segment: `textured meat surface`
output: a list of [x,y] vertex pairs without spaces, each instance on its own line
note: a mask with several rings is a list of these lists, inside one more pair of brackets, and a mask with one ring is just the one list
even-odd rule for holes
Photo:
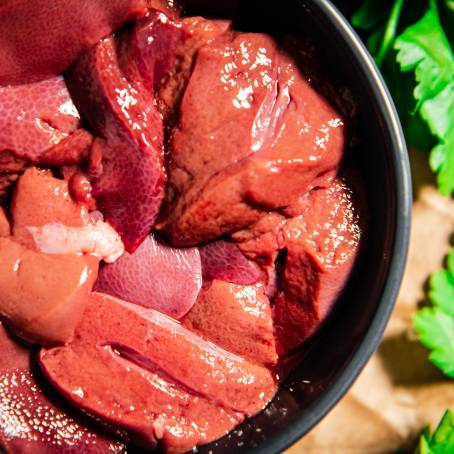
[[118,260],[112,264],[102,266],[95,287],[97,291],[115,296],[151,309],[154,309],[176,319],[180,319],[191,309],[195,302],[202,284],[202,276],[200,254],[196,248],[186,249],[174,249],[159,242],[150,234],[133,254],[126,253]]
[[80,58],[67,76],[67,81],[77,106],[94,129],[104,139],[98,142],[102,155],[102,173],[93,183],[93,195],[97,201],[97,205],[107,221],[114,227],[121,236],[127,250],[132,253],[151,231],[161,204],[164,194],[163,131],[162,120],[154,105],[153,98],[144,88],[129,82],[120,70],[113,37],[102,41]]
[[148,90],[157,94],[158,106],[165,118],[176,111],[192,70],[194,56],[199,48],[223,33],[231,26],[229,21],[213,21],[198,17],[181,18],[170,17],[162,12],[152,10],[147,17],[137,22],[129,33],[122,38],[123,54],[126,66],[134,65],[138,72],[137,76],[141,79]]
[[278,345],[284,351],[289,351],[297,347],[319,327],[343,289],[352,269],[358,248],[361,234],[358,213],[354,205],[351,189],[338,179],[330,188],[315,190],[310,196],[309,202],[302,214],[288,221],[283,232],[287,256],[283,278],[283,291],[277,296],[273,309],[273,316]]
[[42,390],[30,365],[31,359],[31,354],[29,350],[18,344],[10,337],[4,327],[0,324],[0,390],[0,446],[9,454],[54,454],[58,452],[69,454],[92,454],[121,453],[125,452],[124,446],[96,432],[85,424],[71,416],[46,397]]
[[240,285],[252,285],[257,283],[261,276],[259,268],[252,262],[248,260],[234,243],[222,240],[220,240],[199,248],[202,264],[203,278],[209,280],[216,279]]
[[202,289],[195,305],[182,322],[184,326],[226,350],[255,362],[266,364],[276,364],[277,356],[274,338],[270,304],[262,286],[249,286],[237,285],[221,281],[215,280]]
[[270,209],[283,209],[314,187],[329,185],[335,175],[342,155],[344,143],[343,122],[338,113],[312,88],[290,57],[278,52],[274,40],[265,34],[225,34],[199,50],[194,68],[182,101],[179,126],[174,130],[171,143],[170,188],[166,210],[159,225],[176,245],[190,245],[208,241],[244,228],[256,222]]
[[36,249],[34,241],[28,227],[41,227],[47,224],[60,223],[70,227],[82,227],[88,224],[89,218],[86,205],[75,202],[70,196],[67,182],[53,177],[49,171],[30,168],[20,178],[15,188],[11,206],[11,210],[13,221],[13,232],[14,240],[29,248]]
[[0,22],[2,26],[0,33],[0,85],[19,84],[36,81],[51,77],[64,71],[79,55],[128,21],[145,15],[147,10],[145,0],[112,0],[107,3],[103,0],[65,0],[56,4],[51,0],[32,2],[25,0],[5,0],[0,7]]
[[[253,415],[266,405],[275,392],[275,381],[270,371],[234,356],[206,342],[170,319],[154,311],[141,308],[101,294],[93,293],[73,342],[63,347],[41,351],[40,363],[45,373],[60,392],[80,407],[108,421],[113,422],[132,432],[140,444],[153,448],[159,439],[169,452],[183,452],[198,443],[204,443],[220,437],[243,419],[243,415]],[[104,386],[108,379],[109,387]]]
[[0,238],[0,261],[2,265],[0,271],[0,313],[14,328],[15,334],[29,342],[50,344],[63,343],[70,339],[81,316],[87,299],[97,275],[98,261],[95,257],[69,254],[65,255],[49,255],[36,252],[23,246],[9,238]]
[[[79,115],[71,100],[64,81],[61,76],[26,85],[0,87],[0,153],[4,151],[10,151],[15,153],[16,157],[23,158],[36,162],[41,154],[61,141],[77,129],[79,122]],[[4,45],[0,37],[0,48]]]

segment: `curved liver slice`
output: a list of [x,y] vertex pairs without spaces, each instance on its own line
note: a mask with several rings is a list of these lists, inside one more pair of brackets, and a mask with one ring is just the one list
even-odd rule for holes
[[113,264],[101,266],[98,278],[95,284],[95,291],[109,294],[140,305],[150,309],[156,310],[176,319],[180,319],[191,309],[195,302],[202,284],[202,276],[200,256],[198,249],[174,249],[159,242],[150,234],[133,254],[126,253]]
[[260,280],[261,274],[259,268],[252,262],[248,260],[234,243],[222,240],[218,240],[205,246],[199,247],[202,265],[203,277],[209,280],[216,279],[240,285],[251,285],[255,284]]
[[183,452],[198,443],[205,443],[220,437],[242,420],[245,415],[255,414],[265,406],[274,394],[276,385],[274,377],[269,370],[236,357],[203,340],[170,319],[154,311],[141,308],[105,295],[94,293],[90,298],[82,321],[72,342],[62,347],[41,351],[40,363],[44,372],[60,392],[78,406],[93,414],[132,432],[141,445],[154,448],[158,440],[171,452]]
[[102,151],[102,174],[93,182],[93,195],[96,199],[98,207],[108,221],[121,236],[127,250],[132,253],[151,231],[163,198],[165,177],[163,158],[163,129],[162,120],[154,105],[153,97],[144,88],[129,81],[120,70],[114,37],[102,41],[92,49],[79,58],[67,76],[67,82],[76,104],[84,116],[103,140],[98,140],[98,145]]
[[45,0],[38,3],[25,0],[5,0],[0,7],[0,22],[2,26],[0,33],[0,85],[19,84],[36,81],[51,77],[64,71],[80,54],[94,45],[102,38],[109,35],[128,21],[144,16],[147,11],[145,0],[112,0],[107,3],[103,0],[66,0],[55,7],[54,0]]
[[112,439],[100,434],[83,422],[66,413],[53,401],[49,400],[43,392],[30,365],[31,361],[31,352],[14,341],[0,323],[0,349],[2,353],[0,357],[0,449],[4,449],[9,454],[54,454],[59,451],[69,454],[88,454],[125,453],[125,447]]
[[282,209],[313,188],[328,186],[334,177],[342,156],[344,144],[343,120],[327,101],[312,88],[290,57],[283,52],[279,54],[272,38],[259,34],[228,33],[200,49],[181,106],[179,126],[172,132],[171,151],[172,163],[169,168],[170,193],[160,226],[175,245],[191,245],[209,241],[244,228],[256,222],[271,209]]
[[193,308],[182,321],[183,325],[192,331],[213,342],[226,350],[255,362],[263,364],[275,364],[277,360],[270,304],[262,286],[249,286],[237,285],[221,281],[215,280],[203,288]]

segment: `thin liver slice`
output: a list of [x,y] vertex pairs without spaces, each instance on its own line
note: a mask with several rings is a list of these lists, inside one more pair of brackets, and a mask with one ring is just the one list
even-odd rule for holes
[[135,303],[147,308],[156,310],[176,319],[180,319],[191,309],[195,302],[202,284],[202,275],[200,255],[196,248],[184,249],[175,249],[158,242],[154,236],[150,234],[133,254],[126,253],[113,264],[101,266],[98,278],[95,284],[95,290],[104,293]]
[[170,319],[154,311],[141,308],[105,295],[94,293],[91,297],[82,321],[72,342],[66,346],[42,351],[40,355],[40,364],[45,373],[60,392],[78,406],[93,414],[132,432],[141,445],[154,448],[159,439],[168,452],[181,452],[199,443],[205,443],[221,436],[231,429],[247,415],[255,414],[266,405],[275,392],[275,379],[269,370],[234,356],[206,342]]
[[163,157],[163,127],[162,120],[154,104],[153,96],[139,84],[129,81],[122,72],[119,65],[114,38],[107,38],[80,57],[67,76],[67,83],[78,108],[101,138],[97,143],[101,153],[101,175],[93,180],[93,193],[100,211],[121,236],[127,250],[133,253],[150,232],[157,216],[164,194],[165,175]]
[[126,452],[125,447],[120,443],[101,434],[94,429],[93,424],[89,426],[80,419],[70,415],[67,408],[63,410],[52,400],[48,398],[42,389],[42,383],[36,380],[36,373],[31,369],[32,354],[29,350],[15,342],[0,322],[0,349],[2,353],[0,357],[0,407],[1,411],[0,426],[0,446],[9,454],[54,454],[59,451],[68,454],[89,454],[122,453]]

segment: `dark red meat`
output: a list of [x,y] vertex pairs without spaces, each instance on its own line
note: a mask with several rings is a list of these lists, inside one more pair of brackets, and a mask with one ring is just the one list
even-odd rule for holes
[[182,322],[184,326],[226,350],[255,362],[266,364],[275,364],[277,359],[270,304],[262,285],[250,286],[237,285],[217,280],[214,280],[203,288],[194,306]]
[[167,207],[158,226],[166,231],[175,245],[190,245],[208,241],[241,229],[255,222],[271,209],[283,209],[314,187],[329,185],[335,175],[342,155],[344,143],[343,121],[334,109],[309,84],[289,56],[277,50],[275,41],[266,35],[256,34],[229,33],[200,48],[181,106],[179,126],[174,130],[171,143],[170,186]]
[[296,348],[315,331],[326,317],[348,280],[358,249],[361,233],[359,221],[359,214],[354,204],[351,189],[338,179],[330,188],[313,191],[305,208],[300,215],[288,221],[284,229],[284,239],[287,255],[283,280],[283,290],[276,299],[273,309],[273,316],[278,345],[281,350],[286,352]]
[[147,10],[145,0],[69,0],[60,1],[57,8],[54,0],[44,0],[37,2],[25,0],[3,0],[0,6],[0,22],[2,26],[0,30],[0,85],[21,84],[46,79],[62,72],[83,52],[130,20],[144,16]]
[[41,384],[36,381],[35,374],[30,368],[31,354],[29,350],[21,346],[11,339],[0,323],[0,446],[9,454],[54,454],[58,452],[68,454],[91,454],[122,453],[126,450],[121,444],[98,433],[91,427],[76,419],[60,409],[54,402],[48,399],[41,389]]
[[126,253],[113,264],[107,264],[101,267],[95,289],[100,292],[109,294],[140,305],[150,309],[154,309],[176,319],[180,319],[191,309],[195,302],[202,284],[202,276],[200,256],[199,252],[196,248],[188,249],[174,249],[159,242],[151,235],[145,240],[133,254]]
[[200,248],[200,253],[202,265],[203,278],[209,280],[216,279],[240,285],[252,285],[257,283],[261,276],[259,268],[252,262],[247,259],[234,243],[222,240],[218,240]]
[[151,231],[160,207],[164,193],[163,132],[162,120],[154,105],[153,97],[143,87],[128,80],[119,69],[114,38],[109,38],[102,41],[79,59],[67,75],[67,82],[77,106],[94,129],[104,140],[97,142],[102,157],[101,164],[102,174],[93,181],[93,195],[96,199],[98,208],[102,211],[107,221],[119,232],[128,251],[133,252]]
[[64,396],[83,409],[133,433],[137,444],[155,448],[158,439],[166,450],[173,452],[183,452],[198,443],[206,443],[221,436],[231,429],[247,415],[255,414],[270,400],[275,391],[275,381],[270,371],[234,356],[204,341],[165,316],[107,296],[94,293],[88,305],[84,317],[73,342],[63,347],[42,351],[40,355],[41,367],[54,385]]
[[152,11],[147,17],[137,22],[130,32],[121,39],[122,55],[124,62],[123,66],[128,72],[135,71],[130,75],[136,79],[141,79],[145,87],[151,92],[156,92],[160,110],[166,118],[171,114],[175,113],[191,73],[195,54],[200,47],[228,30],[231,22],[225,21],[212,21],[198,17],[182,18],[173,18],[159,11]]

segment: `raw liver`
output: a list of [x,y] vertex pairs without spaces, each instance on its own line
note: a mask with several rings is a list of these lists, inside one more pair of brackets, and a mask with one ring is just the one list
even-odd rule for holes
[[170,151],[171,161],[169,168],[170,186],[166,209],[159,224],[175,245],[191,245],[212,240],[251,225],[271,209],[283,209],[314,187],[329,185],[336,173],[342,156],[344,144],[343,123],[340,117],[324,98],[311,87],[289,56],[277,50],[275,40],[265,35],[257,34],[227,33],[200,49],[181,105],[179,124],[173,132]]
[[56,344],[66,342],[71,338],[83,312],[86,301],[97,275],[98,259],[91,256],[67,255],[49,255],[36,252],[23,246],[9,238],[0,238],[0,313],[13,327],[16,335],[32,343]]
[[80,57],[67,75],[67,83],[77,106],[92,127],[103,140],[98,140],[97,145],[100,149],[102,157],[101,168],[103,173],[93,181],[93,195],[96,199],[98,207],[108,221],[120,234],[127,250],[132,253],[151,231],[164,196],[163,127],[162,120],[154,104],[153,96],[139,84],[135,84],[127,79],[120,69],[114,37],[103,40],[92,49]]
[[288,352],[298,347],[305,339],[316,331],[329,312],[347,282],[357,254],[361,233],[359,221],[359,214],[354,204],[351,189],[340,180],[336,180],[330,188],[313,191],[301,215],[291,219],[284,228],[284,241],[287,252],[287,256],[283,278],[283,291],[277,296],[273,309],[273,317],[277,342],[281,351]]
[[202,284],[202,276],[200,256],[199,252],[196,248],[188,249],[174,249],[159,242],[150,234],[133,254],[126,253],[113,264],[101,266],[98,278],[95,285],[95,290],[112,295],[145,307],[156,310],[176,319],[180,319],[191,309],[195,302]]
[[65,412],[44,394],[35,374],[31,368],[31,352],[14,341],[0,323],[0,427],[0,446],[7,454],[53,454],[57,453],[74,454],[91,454],[122,453],[126,452],[125,447],[119,443],[95,431],[92,423],[90,426]]
[[231,26],[229,21],[212,21],[199,17],[179,18],[171,17],[159,11],[153,11],[145,18],[136,22],[131,31],[121,38],[122,53],[125,61],[123,66],[136,71],[134,78],[142,80],[144,85],[149,91],[157,94],[158,107],[166,119],[177,111],[183,93],[192,70],[194,57],[199,48],[225,32]]
[[199,443],[206,443],[223,435],[248,415],[256,414],[268,403],[275,391],[275,380],[270,371],[234,356],[204,341],[168,318],[154,311],[141,308],[95,292],[91,297],[72,343],[65,346],[41,351],[40,366],[54,385],[66,398],[85,410],[134,434],[136,442],[146,447],[155,447],[158,441],[168,452],[184,452]]
[[64,0],[56,6],[54,0],[43,0],[39,2],[31,2],[27,0],[4,0],[0,7],[0,22],[2,26],[0,30],[0,85],[21,84],[49,78],[62,72],[83,52],[130,20],[144,16],[147,11],[145,0],[111,0],[107,2],[103,0]]
[[75,202],[70,196],[67,182],[53,177],[49,171],[30,168],[20,178],[15,188],[11,208],[13,223],[13,232],[14,240],[29,248],[36,249],[33,238],[27,227],[41,227],[46,224],[61,223],[69,227],[81,227],[87,225],[89,221],[88,211],[85,205]]
[[206,280],[217,279],[236,284],[243,285],[252,285],[257,283],[261,279],[261,274],[259,269],[254,262],[248,260],[234,243],[222,239],[199,248],[201,257],[203,276]]
[[277,359],[270,304],[262,285],[252,286],[243,286],[215,280],[203,288],[194,306],[182,322],[184,326],[226,350],[248,359],[248,360],[264,364],[275,364]]

